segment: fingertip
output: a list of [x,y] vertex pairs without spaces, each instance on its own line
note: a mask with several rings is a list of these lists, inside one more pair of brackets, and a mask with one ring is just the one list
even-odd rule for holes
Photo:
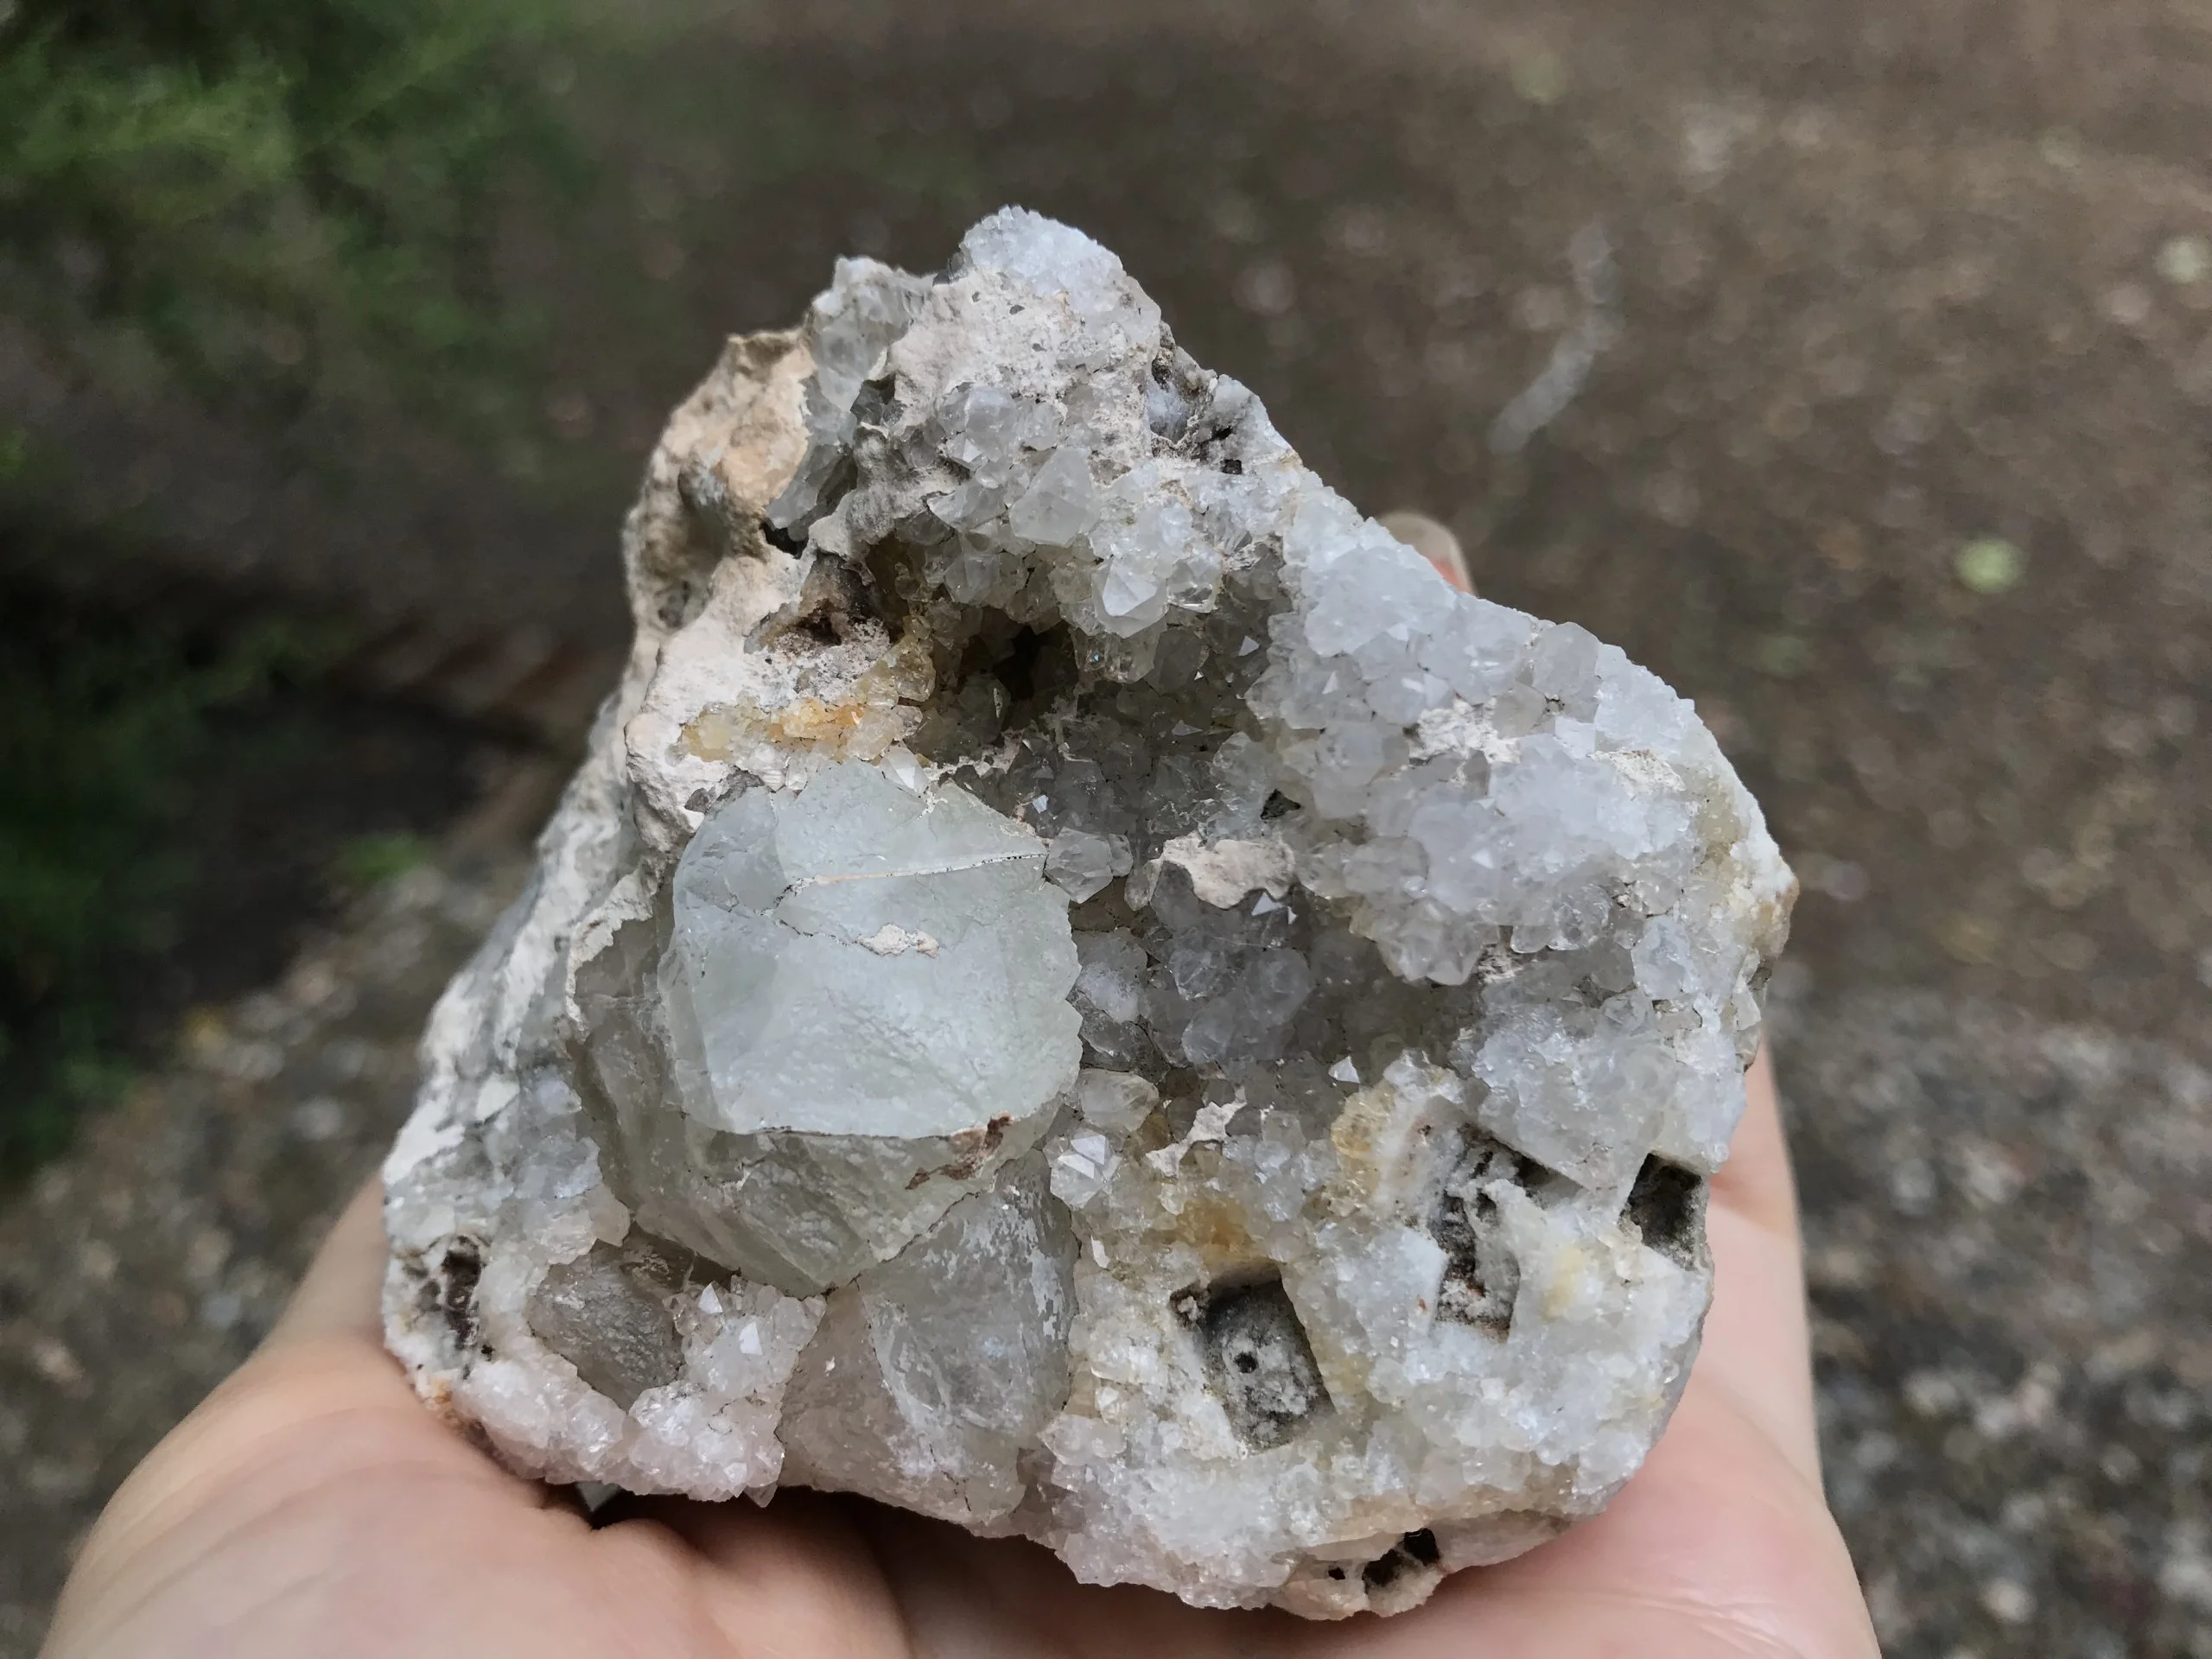
[[1819,1464],[1796,1199],[1771,1062],[1764,1048],[1745,1076],[1746,1109],[1726,1163],[1713,1180],[1707,1232],[1714,1264],[1714,1293],[1698,1367],[1700,1376],[1727,1389],[1748,1419],[1757,1422],[1817,1487]]
[[1419,552],[1452,588],[1471,594],[1473,590],[1465,555],[1456,534],[1446,524],[1426,514],[1411,511],[1399,511],[1385,514],[1379,522],[1394,537]]

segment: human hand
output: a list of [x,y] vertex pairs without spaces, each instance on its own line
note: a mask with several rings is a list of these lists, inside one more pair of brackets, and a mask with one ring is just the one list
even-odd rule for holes
[[1709,1208],[1717,1290],[1702,1351],[1676,1416],[1647,1464],[1605,1513],[1518,1560],[1448,1578],[1426,1606],[1391,1619],[1316,1625],[1274,1613],[1207,1613],[1142,1588],[1080,1586],[1045,1550],[1020,1541],[989,1541],[859,1501],[790,1491],[767,1507],[622,1498],[594,1524],[568,1494],[510,1475],[425,1410],[382,1345],[378,1305],[385,1254],[378,1192],[372,1185],[344,1216],[264,1349],[156,1449],[121,1489],[86,1544],[48,1640],[47,1659],[372,1659],[456,1651],[550,1659],[759,1659],[796,1655],[904,1659],[929,1656],[1363,1656],[1363,1659],[1470,1656],[1863,1659],[1878,1653],[1849,1562],[1819,1487],[1795,1204],[1770,1071],[1763,1059],[1750,1076],[1750,1108]]

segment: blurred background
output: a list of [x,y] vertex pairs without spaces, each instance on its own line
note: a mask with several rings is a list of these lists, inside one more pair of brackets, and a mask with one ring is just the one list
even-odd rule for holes
[[322,1228],[404,1115],[428,1004],[505,899],[623,645],[616,531],[658,422],[734,331],[791,324],[843,251],[933,269],[982,212],[1015,200],[1077,223],[1119,251],[1197,359],[1252,384],[1306,460],[1370,512],[1419,508],[1455,527],[1485,595],[1595,629],[1693,696],[1759,797],[1806,887],[1772,1020],[1805,1194],[1828,1484],[1892,1656],[2212,1656],[2212,13],[2195,0],[1360,0],[587,4],[574,0],[0,0],[0,1656],[30,1655],[82,1531],[133,1461],[259,1338]]

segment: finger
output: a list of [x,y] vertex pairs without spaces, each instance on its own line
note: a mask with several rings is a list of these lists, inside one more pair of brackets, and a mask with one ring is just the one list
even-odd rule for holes
[[1126,1659],[1132,1655],[1173,1655],[1177,1659],[1283,1659],[1331,1651],[1337,1644],[1317,1637],[1344,1628],[1311,1624],[1277,1611],[1224,1613],[1191,1606],[1169,1595],[1130,1583],[1105,1586],[1077,1582],[1065,1565],[1038,1544],[1018,1538],[980,1539],[944,1522],[863,1503],[851,1508],[893,1591],[915,1654],[976,1659],[1049,1653],[1071,1659]]
[[703,1608],[735,1653],[888,1656],[910,1652],[904,1617],[873,1548],[841,1501],[805,1491],[786,1491],[767,1509],[747,1500],[710,1504],[675,1498],[617,1496],[597,1517],[596,1543],[606,1551],[645,1550],[671,1535],[709,1570],[701,1580]]
[[383,1217],[383,1195],[380,1180],[372,1177],[356,1194],[329,1233],[287,1308],[265,1342],[263,1351],[270,1354],[321,1337],[354,1336],[380,1343],[382,1287],[388,1250]]
[[1643,1470],[1601,1516],[1508,1566],[1446,1585],[1436,1604],[1465,1608],[1459,1639],[1478,1634],[1501,1652],[1560,1650],[1560,1630],[1578,1631],[1574,1651],[1758,1652],[1868,1659],[1876,1650],[1847,1555],[1821,1499],[1795,1198],[1771,1066],[1764,1053],[1747,1077],[1747,1108],[1726,1166],[1714,1179],[1707,1225],[1716,1283],[1703,1344],[1680,1408]]
[[[218,1398],[243,1387],[271,1388],[288,1395],[300,1390],[334,1410],[340,1402],[395,1410],[414,1428],[449,1436],[449,1428],[421,1403],[402,1368],[385,1349],[381,1302],[389,1252],[380,1178],[372,1177],[356,1193],[328,1234],[282,1317],[251,1361],[225,1385]],[[587,1508],[574,1487],[550,1485],[499,1471],[538,1507],[567,1510],[582,1519]],[[476,1449],[452,1436],[454,1451],[476,1459]]]
[[[261,1348],[168,1433],[120,1487],[86,1542],[57,1614],[55,1630],[76,1634],[128,1609],[130,1599],[182,1580],[233,1531],[349,1483],[416,1482],[443,1491],[474,1486],[527,1497],[526,1485],[501,1472],[425,1409],[378,1338],[378,1301],[385,1249],[380,1189],[373,1180],[354,1197],[319,1252],[296,1294]],[[102,1650],[56,1637],[55,1653]]]
[[1720,1389],[1807,1480],[1819,1480],[1818,1446],[1796,1200],[1771,1067],[1764,1052],[1747,1077],[1748,1106],[1727,1163],[1713,1181],[1707,1232],[1714,1263],[1715,1288],[1699,1365],[1700,1381]]
[[1734,1211],[1795,1246],[1798,1230],[1797,1204],[1770,1051],[1763,1047],[1745,1077],[1746,1108],[1732,1141],[1729,1159],[1711,1182],[1713,1203]]
[[1701,1366],[1669,1428],[1642,1471],[1602,1513],[1554,1541],[1497,1567],[1449,1580],[1429,1606],[1403,1621],[1426,1620],[1445,1639],[1406,1649],[1426,1659],[1496,1655],[1663,1655],[1672,1659],[1791,1656],[1793,1659],[1878,1659],[1846,1546],[1818,1493],[1764,1436],[1745,1435],[1741,1414],[1710,1385]]
[[1467,593],[1473,593],[1465,556],[1456,535],[1446,525],[1423,513],[1401,510],[1385,515],[1379,522],[1392,536],[1424,556],[1452,586]]

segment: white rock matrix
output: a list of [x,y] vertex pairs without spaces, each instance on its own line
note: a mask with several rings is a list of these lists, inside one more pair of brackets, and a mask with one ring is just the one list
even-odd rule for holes
[[740,338],[670,423],[624,537],[636,649],[543,844],[537,877],[434,1014],[419,1105],[388,1160],[388,1339],[429,1403],[525,1474],[717,1499],[808,1484],[1046,1544],[1087,1581],[1146,1583],[1208,1607],[1273,1605],[1318,1618],[1412,1607],[1450,1570],[1510,1557],[1602,1506],[1652,1446],[1685,1382],[1711,1289],[1703,1200],[1727,1147],[1795,886],[1749,797],[1688,703],[1592,635],[1459,594],[1304,467],[1244,386],[1195,365],[1113,255],[1069,227],[1011,209],[978,224],[935,278],[849,259],[797,332]]

